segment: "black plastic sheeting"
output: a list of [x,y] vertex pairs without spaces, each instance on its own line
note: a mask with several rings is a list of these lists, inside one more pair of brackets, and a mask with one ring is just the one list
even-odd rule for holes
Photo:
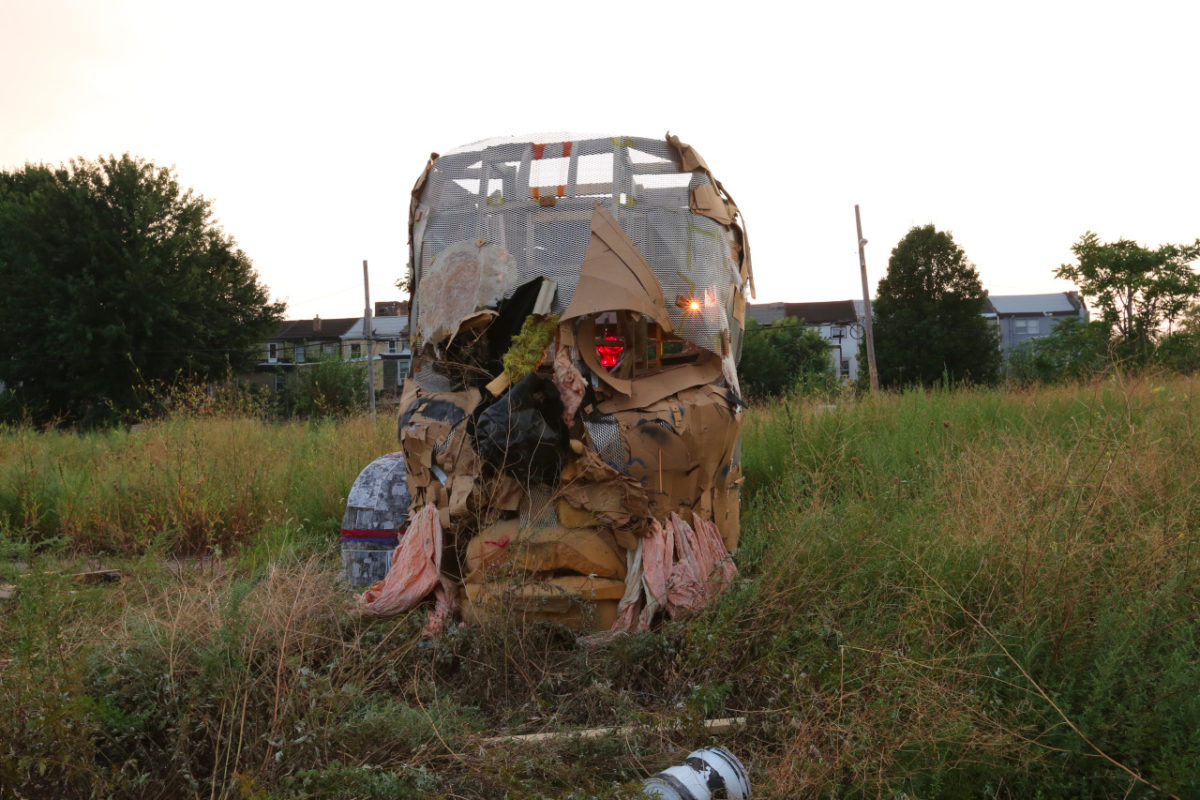
[[533,373],[521,380],[479,416],[475,428],[477,451],[483,460],[499,470],[507,472],[526,485],[554,483],[566,462],[569,445],[569,435],[563,419],[563,405],[557,388],[551,379]]

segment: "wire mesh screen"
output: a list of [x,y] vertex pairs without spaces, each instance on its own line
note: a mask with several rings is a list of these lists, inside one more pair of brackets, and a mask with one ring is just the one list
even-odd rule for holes
[[[690,188],[710,181],[703,173],[681,172],[675,152],[665,140],[619,137],[570,138],[560,134],[527,141],[491,140],[462,147],[435,162],[420,198],[418,223],[414,232],[415,276],[418,286],[440,251],[457,242],[483,239],[507,249],[518,267],[518,286],[538,277],[552,278],[559,285],[553,309],[560,314],[571,301],[588,245],[595,203],[612,213],[657,274],[677,334],[699,346],[721,353],[721,331],[738,329],[732,318],[734,295],[741,290],[739,268],[731,252],[728,231],[714,220],[689,212]],[[678,298],[700,302],[700,312],[685,312]]]

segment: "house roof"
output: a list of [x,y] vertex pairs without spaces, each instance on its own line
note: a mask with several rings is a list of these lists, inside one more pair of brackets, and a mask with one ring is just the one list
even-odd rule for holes
[[1072,293],[1059,292],[1046,294],[1000,295],[989,295],[988,300],[992,309],[997,313],[1003,315],[1038,314],[1078,314],[1083,303]]
[[301,320],[286,320],[282,322],[278,331],[270,338],[289,340],[331,339],[338,339],[360,319],[358,318],[343,318],[325,319],[316,318]]
[[[373,316],[372,323],[375,338],[400,338],[408,331],[408,323],[409,319],[407,315],[397,316]],[[344,339],[363,339],[364,319],[360,318],[340,337]]]
[[786,316],[800,318],[809,324],[850,324],[857,321],[857,316],[853,302],[849,300],[800,303],[785,303]]
[[754,303],[748,304],[747,309],[748,317],[763,325],[768,325],[782,318],[785,314],[785,304],[782,302],[773,302],[771,303]]

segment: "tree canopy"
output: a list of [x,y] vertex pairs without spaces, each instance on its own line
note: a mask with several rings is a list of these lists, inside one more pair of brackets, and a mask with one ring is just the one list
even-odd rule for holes
[[996,329],[982,314],[987,301],[977,271],[949,233],[936,230],[932,224],[911,229],[892,251],[886,275],[879,283],[873,310],[875,349],[880,381],[883,386],[898,387],[912,384],[933,385],[940,381],[990,383],[998,378],[1001,360]]
[[1056,277],[1073,280],[1112,331],[1117,344],[1129,354],[1138,349],[1146,350],[1163,332],[1164,325],[1180,318],[1200,294],[1200,278],[1189,265],[1200,256],[1200,238],[1192,244],[1167,244],[1152,250],[1126,239],[1105,243],[1095,233],[1086,232],[1072,248],[1078,263],[1061,265],[1055,272]]
[[830,384],[833,378],[833,368],[829,353],[829,346],[818,333],[806,327],[796,318],[785,318],[767,326],[762,326],[753,320],[748,320],[738,370],[740,382],[747,398],[762,398],[781,395],[802,381]]
[[147,387],[182,377],[207,378],[250,364],[254,344],[267,336],[282,315],[283,304],[271,303],[247,256],[214,221],[210,201],[181,188],[172,170],[126,155],[93,161],[77,160],[66,166],[27,165],[20,170],[0,172],[0,355],[0,380],[34,421],[100,422],[135,412],[145,400]]

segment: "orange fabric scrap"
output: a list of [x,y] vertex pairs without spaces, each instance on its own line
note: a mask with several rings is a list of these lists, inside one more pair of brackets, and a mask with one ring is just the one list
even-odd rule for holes
[[442,631],[456,607],[457,592],[453,582],[441,575],[440,568],[443,549],[443,539],[438,508],[430,502],[412,518],[406,533],[393,553],[391,566],[385,578],[372,585],[355,597],[358,615],[366,617],[385,617],[397,615],[413,608],[432,592],[435,596],[436,606],[430,613],[425,632],[426,636],[436,636]]

